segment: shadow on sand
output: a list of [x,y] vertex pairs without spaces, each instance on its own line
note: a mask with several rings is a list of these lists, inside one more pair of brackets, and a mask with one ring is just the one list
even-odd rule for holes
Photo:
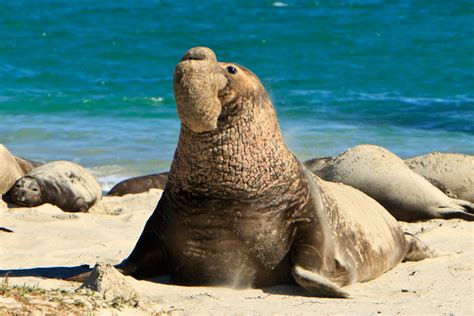
[[38,268],[22,269],[0,270],[0,277],[38,277],[58,279],[66,279],[79,274],[87,272],[93,270],[87,265],[80,265],[82,266],[66,267],[48,267]]
[[[82,266],[66,267],[46,267],[40,268],[22,269],[0,270],[0,277],[38,277],[56,279],[61,279],[65,280],[93,270],[87,265],[80,265]],[[264,293],[268,295],[298,296],[307,297],[313,297],[311,294],[295,284],[285,284],[276,286],[261,288]],[[145,280],[149,282],[172,285],[179,285],[173,283],[169,275],[163,276]]]

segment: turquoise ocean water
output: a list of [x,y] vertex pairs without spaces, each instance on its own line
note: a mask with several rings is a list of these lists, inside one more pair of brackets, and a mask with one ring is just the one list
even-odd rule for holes
[[336,1],[108,1],[18,0],[0,2],[0,141],[17,155],[43,161],[60,159],[73,160],[91,169],[106,187],[123,178],[165,170],[169,167],[176,144],[180,125],[176,114],[172,84],[173,68],[187,49],[194,46],[208,46],[215,50],[219,59],[244,64],[258,75],[273,98],[287,144],[302,159],[325,155],[335,155],[352,146],[362,143],[379,144],[404,157],[435,151],[474,153],[474,1],[407,1],[358,0]]

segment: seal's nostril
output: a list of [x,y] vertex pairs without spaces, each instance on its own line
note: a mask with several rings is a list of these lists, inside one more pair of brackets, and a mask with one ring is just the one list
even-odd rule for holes
[[215,61],[216,63],[217,59],[215,53],[210,49],[206,47],[194,47],[187,51],[181,60],[181,61],[190,60],[204,60]]

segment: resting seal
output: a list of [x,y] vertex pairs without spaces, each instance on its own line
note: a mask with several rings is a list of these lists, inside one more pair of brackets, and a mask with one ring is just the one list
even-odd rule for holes
[[173,281],[181,284],[247,286],[270,286],[294,281],[314,295],[345,298],[348,294],[339,287],[355,282],[367,281],[394,267],[403,260],[419,260],[431,254],[415,237],[405,235],[394,218],[375,201],[356,189],[319,180],[301,164],[284,144],[273,105],[259,79],[249,70],[236,64],[217,62],[214,51],[199,46],[188,51],[176,67],[174,75],[174,89],[181,126],[179,141],[164,192],[154,212],[148,221],[132,253],[118,268],[124,273],[139,278],[150,278],[169,273]]
[[414,172],[398,157],[389,151],[381,147],[369,145],[359,145],[348,150],[337,157],[329,158],[313,159],[305,163],[318,176],[328,181],[344,183],[360,190],[375,199],[387,209],[396,219],[406,221],[426,220],[436,218],[442,218],[446,219],[459,218],[471,221],[474,220],[474,204],[467,201],[450,198],[421,176]]
[[86,212],[93,204],[101,199],[101,187],[94,177],[86,170],[82,167],[74,163],[66,161],[57,161],[48,163],[34,169],[25,176],[18,180],[12,188],[9,193],[13,203],[23,206],[30,207],[37,206],[45,203],[49,203],[57,206],[67,212]]
[[113,187],[107,194],[107,196],[122,196],[128,194],[135,194],[145,192],[151,189],[164,189],[166,182],[168,178],[168,172],[163,172],[163,173],[141,176],[128,179],[120,182]]
[[23,171],[16,161],[14,156],[11,153],[4,145],[0,144],[0,195],[2,195],[9,191],[15,182],[24,175]]
[[404,160],[405,164],[413,171],[421,175],[446,194],[451,197],[469,201],[474,203],[474,156],[470,155],[447,153],[431,153],[426,155],[416,157]]

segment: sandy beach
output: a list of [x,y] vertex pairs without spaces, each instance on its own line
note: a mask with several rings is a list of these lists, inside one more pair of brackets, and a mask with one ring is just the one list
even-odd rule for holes
[[[401,223],[405,230],[415,234],[434,250],[439,256],[419,262],[403,263],[373,281],[351,285],[344,288],[351,294],[351,298],[346,300],[309,297],[294,284],[262,289],[238,289],[202,287],[186,287],[167,284],[166,278],[149,281],[140,281],[123,276],[108,264],[116,264],[128,256],[161,195],[161,190],[153,190],[147,193],[117,197],[105,197],[102,204],[92,209],[90,213],[66,213],[54,206],[47,204],[33,208],[20,208],[0,202],[0,227],[14,232],[0,231],[0,269],[3,276],[0,280],[0,309],[2,314],[34,313],[118,315],[143,314],[248,314],[257,315],[291,314],[295,315],[312,314],[324,315],[329,314],[385,315],[408,314],[473,315],[474,310],[474,223],[460,220],[435,220],[417,223]],[[78,291],[82,284],[61,279],[86,270],[85,265],[93,266],[97,263],[101,263],[99,270],[100,276]]]

